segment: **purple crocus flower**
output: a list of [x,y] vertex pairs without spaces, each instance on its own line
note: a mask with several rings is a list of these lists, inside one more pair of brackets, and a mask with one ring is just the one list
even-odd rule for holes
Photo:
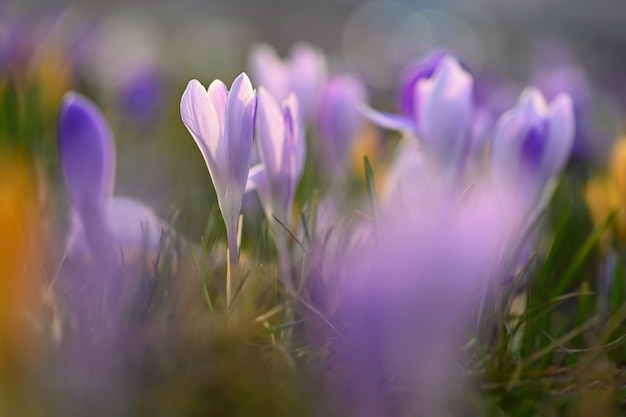
[[422,140],[427,146],[430,152],[443,165],[457,169],[468,147],[473,110],[472,98],[473,78],[468,72],[464,70],[457,60],[450,55],[444,55],[430,78],[420,78],[415,84],[413,108],[415,112],[410,117],[385,114],[366,109],[365,114],[375,123],[383,127],[413,134]]
[[[258,165],[252,168],[249,180],[256,188],[266,202],[266,211],[280,220],[287,223],[290,215],[296,188],[304,165],[305,151],[305,145],[302,128],[298,118],[298,106],[296,96],[290,95],[282,104],[282,108],[267,90],[261,87],[259,91],[257,121],[257,142],[262,165]],[[259,180],[263,175],[267,180],[267,187],[260,186],[266,180]]]
[[290,280],[287,241],[287,233],[275,222],[274,218],[278,219],[284,226],[289,227],[292,213],[296,188],[303,170],[305,155],[304,133],[298,113],[298,104],[295,95],[290,95],[282,104],[282,108],[267,90],[260,86],[258,96],[257,125],[257,144],[262,164],[256,166],[251,169],[247,189],[256,189],[268,218],[273,227],[275,241],[281,260],[288,290],[292,290],[292,284]]
[[450,54],[444,50],[438,50],[423,58],[411,63],[405,68],[400,76],[397,101],[398,107],[404,116],[410,119],[417,113],[417,108],[419,105],[419,100],[416,96],[415,89],[418,82],[423,79],[427,79],[431,77],[445,56]]
[[327,66],[325,57],[323,53],[310,45],[305,43],[297,43],[292,48],[288,57],[284,61],[279,58],[275,50],[269,45],[263,44],[256,47],[251,52],[249,66],[255,85],[264,87],[280,102],[284,101],[292,91],[297,97],[302,117],[309,120],[313,115],[316,102],[321,88],[326,77]]
[[163,75],[155,65],[154,67],[138,68],[128,75],[125,81],[121,86],[120,97],[121,104],[127,115],[134,120],[146,123],[156,119],[163,107],[164,85]]
[[149,250],[156,250],[158,246],[162,225],[152,210],[135,200],[127,198],[113,197],[115,178],[115,150],[113,138],[107,122],[94,104],[78,93],[67,93],[63,99],[59,120],[59,152],[64,179],[74,213],[73,225],[68,246],[68,255],[89,253],[98,257],[107,257],[117,248],[134,250],[147,244]]
[[556,97],[549,105],[541,93],[533,88],[528,88],[521,95],[517,106],[502,116],[497,123],[493,137],[491,161],[492,173],[496,182],[503,187],[520,187],[529,193],[533,201],[543,188],[547,181],[560,172],[567,161],[572,149],[575,127],[572,100],[568,95],[562,94]]
[[588,118],[588,114],[590,102],[590,92],[587,78],[581,68],[573,64],[563,63],[561,65],[541,68],[535,72],[532,79],[532,83],[538,87],[546,97],[546,99],[551,100],[555,98],[560,94],[568,94],[572,99],[573,108],[575,116],[576,128],[572,152],[578,156],[583,156],[588,152],[590,144],[586,142],[593,133]]
[[115,146],[109,126],[101,113],[91,101],[77,93],[70,92],[64,96],[59,116],[58,144],[63,177],[72,207],[72,221],[66,247],[65,272],[62,283],[65,289],[76,301],[81,312],[79,319],[88,331],[99,324],[104,314],[114,323],[119,318],[130,299],[134,297],[137,280],[121,280],[120,273],[137,277],[158,253],[164,225],[150,208],[135,199],[113,196],[115,177]]
[[237,238],[238,220],[241,210],[243,196],[249,172],[254,133],[254,124],[256,108],[256,94],[246,74],[242,73],[234,81],[229,92],[225,84],[219,80],[214,80],[206,90],[198,80],[190,81],[181,99],[181,118],[200,149],[211,176],[216,192],[219,207],[225,221],[230,257],[234,260],[237,255]]
[[320,136],[320,146],[323,159],[335,175],[342,172],[352,144],[356,136],[363,127],[365,121],[359,108],[368,103],[368,94],[366,89],[359,79],[352,75],[342,74],[333,77],[327,81],[322,91],[317,110],[317,124]]
[[[454,381],[459,379],[453,365],[458,358],[456,349],[466,341],[460,329],[474,326],[473,315],[480,296],[506,273],[515,254],[510,244],[514,242],[516,227],[519,223],[519,213],[515,204],[517,198],[503,199],[489,184],[480,183],[462,199],[437,200],[435,210],[425,209],[423,205],[389,207],[381,213],[379,234],[364,245],[353,250],[336,267],[338,272],[331,279],[342,279],[340,322],[346,325],[340,329],[345,338],[342,346],[346,356],[338,361],[347,364],[354,362],[355,373],[346,372],[358,415],[410,415],[414,410],[401,409],[418,396],[422,399],[418,406],[428,415],[443,415],[441,408],[450,392]],[[480,246],[476,245],[476,236],[480,236]],[[393,386],[404,387],[397,391]]]

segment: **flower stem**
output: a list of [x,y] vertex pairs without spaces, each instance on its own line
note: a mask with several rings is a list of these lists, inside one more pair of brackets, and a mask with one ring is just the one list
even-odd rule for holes
[[237,239],[236,234],[229,234],[228,238],[227,261],[226,291],[226,300],[227,308],[231,306],[233,293],[232,292],[233,282],[236,278],[238,274],[238,250]]

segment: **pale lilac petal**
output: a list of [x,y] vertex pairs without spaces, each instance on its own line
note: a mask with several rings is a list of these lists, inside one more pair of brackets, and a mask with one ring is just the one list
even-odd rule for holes
[[289,63],[289,74],[291,90],[295,93],[298,99],[302,114],[309,116],[311,115],[321,88],[326,77],[326,60],[323,53],[310,45],[304,43],[300,43],[293,46],[290,54]]
[[396,149],[392,163],[386,176],[382,199],[385,209],[397,210],[400,205],[409,205],[413,211],[416,205],[431,204],[436,194],[433,180],[438,176],[432,174],[430,165],[420,143],[413,138],[404,137]]
[[491,146],[491,169],[497,181],[510,181],[512,177],[517,176],[520,170],[520,155],[522,146],[522,142],[527,125],[527,121],[519,109],[513,109],[501,116],[496,125]]
[[264,164],[258,164],[250,168],[249,174],[246,186],[245,191],[248,192],[255,190],[269,190],[268,185],[267,173]]
[[454,58],[447,56],[442,61],[431,79],[419,81],[416,91],[421,101],[419,109],[420,115],[415,118],[420,121],[419,132],[423,140],[430,144],[444,163],[454,165],[458,163],[468,145],[469,135],[469,126],[473,110],[472,97],[473,80],[470,74],[464,71]]
[[214,181],[214,185],[218,188],[219,184],[223,183],[223,179],[227,174],[226,147],[224,143],[222,131],[218,115],[206,90],[196,79],[189,82],[181,100],[181,115],[183,122],[192,135],[194,139],[199,147]]
[[344,74],[333,77],[325,84],[318,102],[316,122],[320,138],[320,145],[326,165],[333,169],[333,173],[339,173],[345,170],[345,161],[354,140],[365,123],[364,116],[360,110],[360,106],[366,106],[369,100],[366,88],[359,79],[350,74]]
[[153,211],[142,203],[132,198],[116,197],[111,202],[109,214],[109,222],[115,243],[118,248],[129,249],[144,248],[149,251],[153,251],[158,250],[163,227],[164,226]]
[[271,218],[272,214],[272,200],[270,180],[264,164],[258,164],[251,168],[249,174],[245,192],[256,191],[258,195],[266,215]]
[[543,158],[544,173],[548,176],[554,175],[562,170],[570,155],[573,146],[575,131],[573,104],[570,96],[562,94],[555,98],[549,107],[547,116],[548,120],[548,135]]
[[241,185],[241,189],[244,188],[248,173],[254,132],[254,113],[256,109],[256,96],[249,79],[244,72],[233,81],[226,105],[226,121],[225,136],[228,141],[228,158],[233,178]]
[[229,226],[234,228],[241,209],[242,199],[246,184],[249,170],[254,132],[254,120],[256,108],[256,95],[246,74],[242,73],[233,83],[226,104],[226,125],[224,131],[224,136],[228,144],[226,160],[228,168],[228,190],[223,197],[229,201],[219,204],[223,215]]
[[261,87],[258,93],[257,128],[258,147],[261,159],[265,165],[271,178],[278,176],[283,168],[283,160],[285,141],[285,125],[282,111],[273,96],[265,89]]
[[545,116],[548,107],[545,99],[540,91],[534,87],[527,87],[521,94],[517,106],[520,110],[524,112],[531,122],[533,122]]
[[374,124],[383,128],[396,131],[416,134],[416,127],[412,120],[400,115],[382,112],[377,111],[366,106],[361,106],[360,110],[364,117]]
[[225,118],[226,106],[228,95],[228,90],[225,84],[220,80],[215,80],[208,86],[208,93],[211,103],[212,103],[218,118],[220,131],[223,136],[223,132],[225,125]]
[[253,48],[250,54],[249,66],[253,80],[257,86],[266,88],[277,100],[281,101],[287,97],[290,89],[289,71],[278,56],[275,50],[272,46],[265,44],[261,44]]
[[293,166],[291,169],[295,182],[298,182],[304,166],[306,150],[306,146],[303,129],[301,122],[297,97],[292,93],[283,104],[283,112],[285,124],[286,140],[289,151],[293,160]]

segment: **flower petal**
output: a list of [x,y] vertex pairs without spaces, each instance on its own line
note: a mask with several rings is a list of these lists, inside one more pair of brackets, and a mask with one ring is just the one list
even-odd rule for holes
[[290,87],[289,75],[286,67],[280,59],[272,46],[266,44],[262,44],[254,47],[250,53],[249,66],[252,76],[254,82],[257,87],[264,87],[275,97],[280,101],[287,97]]
[[223,216],[230,222],[236,222],[241,209],[242,199],[246,184],[250,165],[254,133],[254,123],[256,108],[256,95],[246,74],[242,73],[233,82],[226,104],[226,121],[224,136],[228,143],[226,159],[228,166],[228,172],[229,190],[224,197],[229,199],[221,207]]
[[416,134],[416,127],[412,120],[400,115],[377,111],[366,106],[361,106],[360,110],[364,117],[376,125],[386,129],[402,132],[410,133],[414,135]]
[[181,100],[181,115],[183,122],[192,135],[200,149],[217,190],[222,187],[223,181],[227,174],[226,149],[221,131],[219,117],[207,92],[200,82],[193,80],[189,82]]
[[364,126],[364,115],[359,111],[360,106],[365,106],[368,102],[368,94],[362,82],[356,77],[350,74],[341,74],[332,78],[325,84],[318,102],[316,123],[320,138],[320,145],[326,166],[332,169],[334,174],[341,173],[345,168],[345,161],[357,135]]
[[527,120],[519,109],[512,109],[501,116],[498,121],[494,130],[493,140],[491,146],[491,166],[492,172],[497,182],[501,183],[506,182],[510,184],[511,179],[519,174],[520,166],[520,156]]
[[438,156],[444,163],[454,165],[458,163],[468,145],[469,137],[469,126],[473,109],[472,98],[473,79],[471,75],[462,69],[459,63],[452,56],[446,56],[442,60],[432,78],[418,82],[416,90],[416,97],[421,101],[418,107],[420,114],[415,116],[419,123],[419,132],[421,136],[436,152]]
[[251,168],[249,174],[245,192],[256,190],[266,215],[271,219],[272,211],[272,198],[269,179],[266,168],[263,164],[258,164]]
[[535,122],[538,119],[545,117],[548,107],[544,97],[540,91],[534,87],[527,87],[521,94],[517,106],[520,109],[525,113],[531,123]]
[[105,200],[111,197],[113,191],[115,179],[115,148],[112,134],[108,125],[99,109],[87,98],[77,93],[71,92],[64,96],[59,117],[59,127],[58,134],[59,152],[65,183],[73,205],[84,215],[86,204],[92,207],[103,205]]
[[403,71],[400,77],[400,81],[397,100],[399,108],[406,117],[411,118],[418,112],[419,100],[416,100],[415,93],[416,86],[419,80],[430,78],[444,57],[448,55],[448,52],[444,50],[438,50],[418,61],[410,63]]
[[207,92],[215,110],[217,117],[219,121],[219,126],[221,134],[223,135],[225,126],[225,120],[226,104],[228,96],[228,90],[225,84],[220,80],[214,80],[209,86]]
[[283,164],[285,140],[285,128],[284,117],[278,104],[272,95],[264,88],[260,87],[258,93],[257,126],[258,131],[257,136],[257,141],[260,156],[271,178],[279,176],[284,168]]
[[298,182],[303,170],[305,160],[306,146],[302,124],[299,112],[299,107],[297,97],[292,93],[283,104],[283,111],[285,127],[287,148],[285,153],[290,154],[289,158],[293,161],[293,165],[290,169],[292,178],[294,185]]
[[548,177],[556,174],[562,170],[570,155],[574,142],[575,128],[573,104],[572,100],[569,95],[561,94],[552,101],[548,110],[548,135],[543,157],[543,166],[544,174]]
[[[298,43],[291,48],[288,66],[289,77],[291,90],[286,93],[294,92],[296,94],[302,114],[309,118],[312,113],[321,88],[326,77],[326,60],[323,53],[309,44],[303,43]],[[285,97],[275,97],[279,100],[287,99]]]

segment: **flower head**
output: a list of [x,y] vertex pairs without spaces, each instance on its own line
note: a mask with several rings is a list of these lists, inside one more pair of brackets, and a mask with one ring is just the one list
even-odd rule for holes
[[521,186],[534,195],[540,193],[547,181],[560,172],[566,163],[572,148],[574,136],[574,119],[572,102],[569,96],[563,94],[556,97],[549,105],[539,91],[533,88],[528,88],[521,94],[518,105],[500,118],[495,128],[492,146],[491,164],[492,172],[496,181],[504,186]]
[[305,155],[305,144],[302,125],[298,112],[298,103],[296,98],[293,94],[283,101],[282,108],[268,91],[260,86],[258,100],[257,129],[257,142],[260,156],[262,163],[251,169],[247,189],[256,189],[271,226],[274,239],[283,271],[283,281],[288,292],[293,292],[294,288],[291,276],[287,235],[277,223],[275,218],[285,227],[289,227],[295,195],[296,188],[303,170]]
[[326,59],[322,52],[305,43],[298,43],[293,46],[287,59],[281,60],[274,49],[268,45],[260,45],[253,49],[250,56],[250,68],[255,85],[264,87],[280,102],[286,99],[292,91],[297,97],[301,113],[304,118],[309,118],[313,116],[314,109],[320,90],[326,77]]
[[364,121],[360,108],[368,102],[368,95],[364,86],[358,78],[348,74],[336,75],[328,80],[323,89],[317,108],[317,124],[320,135],[320,144],[323,157],[334,173],[340,172],[348,156],[352,144],[356,136],[363,127]]
[[418,137],[426,144],[429,151],[439,162],[446,166],[458,167],[468,147],[471,134],[471,124],[474,107],[472,101],[473,78],[468,72],[464,70],[457,60],[450,55],[445,55],[439,59],[435,69],[430,77],[424,76],[418,79],[413,85],[413,102],[407,102],[406,109],[412,108],[414,113],[403,116],[396,116],[367,110],[366,114],[373,122],[390,129],[408,132]]
[[431,78],[436,69],[439,65],[444,57],[448,55],[448,52],[444,50],[438,50],[423,58],[408,65],[404,70],[400,77],[397,100],[399,109],[406,117],[411,118],[416,114],[420,99],[416,99],[415,88],[417,83],[421,80]]
[[305,146],[304,135],[298,112],[298,103],[296,97],[292,94],[283,102],[281,107],[268,91],[261,87],[258,94],[257,131],[257,142],[262,164],[251,168],[248,189],[256,188],[269,218],[275,216],[285,224],[289,224],[289,217],[291,213],[297,185],[303,170],[305,155]]
[[64,97],[60,111],[58,139],[59,152],[64,180],[74,212],[72,229],[68,243],[69,256],[77,253],[103,255],[115,248],[127,249],[140,248],[147,243],[150,250],[157,248],[161,232],[161,224],[152,210],[135,200],[128,198],[113,197],[115,181],[115,147],[111,131],[101,112],[91,101],[78,93],[70,92]]
[[201,151],[211,176],[216,192],[219,206],[225,222],[230,246],[236,239],[238,218],[241,210],[242,200],[248,176],[253,142],[256,105],[256,94],[246,74],[244,72],[233,81],[230,92],[222,81],[215,79],[206,90],[197,80],[190,81],[181,99],[181,118]]

